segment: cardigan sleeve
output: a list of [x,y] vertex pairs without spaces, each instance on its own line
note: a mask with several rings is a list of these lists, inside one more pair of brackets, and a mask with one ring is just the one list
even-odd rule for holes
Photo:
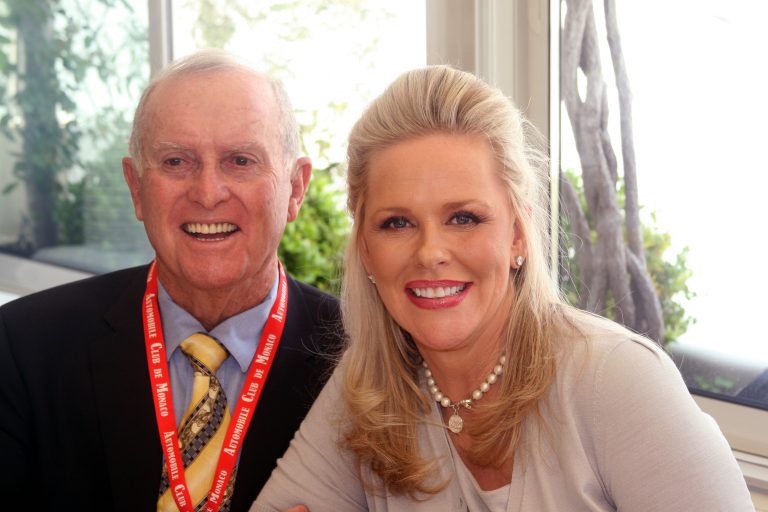
[[342,404],[341,389],[343,365],[336,369],[300,427],[285,454],[278,462],[276,468],[250,510],[254,512],[265,512],[285,509],[301,504],[306,505],[312,512],[325,510],[344,511],[367,510],[366,498],[353,457],[339,446]]
[[673,361],[656,346],[644,340],[633,340],[615,345],[598,364],[594,382],[592,408],[596,434],[596,458],[603,482],[617,509],[623,512],[684,511],[754,511],[743,476],[724,437],[713,419],[701,411],[690,395]]

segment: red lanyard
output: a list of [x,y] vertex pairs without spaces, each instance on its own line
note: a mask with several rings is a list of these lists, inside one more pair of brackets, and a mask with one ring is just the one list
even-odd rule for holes
[[[279,281],[276,300],[265,325],[257,351],[254,356],[237,404],[231,416],[205,509],[206,512],[216,512],[232,474],[243,439],[248,428],[279,344],[285,323],[287,296],[286,278],[282,264],[278,263]],[[150,266],[147,278],[147,285],[143,303],[143,322],[147,359],[160,438],[166,462],[170,488],[180,512],[193,512],[194,508],[185,479],[174,413],[167,360],[157,299],[158,290],[155,261]]]

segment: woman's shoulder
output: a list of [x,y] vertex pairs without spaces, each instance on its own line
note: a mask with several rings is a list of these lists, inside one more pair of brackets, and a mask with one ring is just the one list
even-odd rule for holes
[[575,400],[593,405],[611,403],[633,398],[636,394],[647,394],[649,389],[678,389],[687,395],[687,390],[676,366],[665,350],[652,340],[631,331],[609,320],[576,310],[569,313],[560,332],[557,344],[557,386],[561,394],[565,393]]
[[608,365],[616,365],[620,366],[644,361],[650,364],[668,365],[673,363],[664,350],[655,342],[640,334],[635,333],[611,320],[578,310],[571,310],[564,314],[564,319],[558,333],[559,339],[557,352],[560,365],[586,365],[595,371]]

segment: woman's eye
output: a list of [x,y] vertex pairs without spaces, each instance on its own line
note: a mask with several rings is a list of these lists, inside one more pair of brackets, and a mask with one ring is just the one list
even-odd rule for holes
[[403,217],[392,217],[383,222],[380,227],[382,229],[403,229],[409,226],[409,222]]
[[451,216],[450,223],[458,225],[465,225],[479,223],[480,219],[475,215],[471,213],[467,212],[459,212]]

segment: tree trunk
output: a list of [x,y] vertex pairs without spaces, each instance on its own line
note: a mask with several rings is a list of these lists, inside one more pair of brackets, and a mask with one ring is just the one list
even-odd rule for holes
[[642,226],[639,217],[639,200],[632,119],[632,98],[630,84],[622,50],[617,18],[615,0],[604,0],[605,17],[608,43],[610,50],[618,93],[623,164],[623,170],[625,193],[625,216],[628,247],[639,260],[644,268],[646,264],[643,241]]
[[22,38],[23,59],[20,71],[21,90],[18,95],[18,103],[23,115],[24,124],[23,131],[22,155],[19,165],[20,174],[27,189],[29,212],[32,221],[33,243],[35,249],[57,244],[57,228],[54,213],[59,187],[57,176],[58,153],[62,137],[62,131],[58,122],[56,108],[59,92],[56,73],[56,59],[51,49],[53,44],[53,2],[45,0],[33,0],[18,6],[19,33]]
[[[606,0],[606,24],[619,89],[621,120],[623,177],[626,190],[625,214],[622,219],[618,198],[618,164],[608,131],[608,106],[606,85],[603,79],[595,18],[592,0],[566,0],[567,9],[563,31],[561,90],[579,154],[587,211],[582,211],[577,195],[561,172],[561,196],[564,212],[580,243],[573,244],[582,280],[579,286],[580,306],[599,314],[606,314],[611,299],[616,320],[661,342],[663,338],[663,319],[657,294],[645,267],[636,178],[629,85],[620,44],[613,0]],[[583,98],[579,95],[578,78],[580,70],[586,78],[586,90]],[[625,228],[630,240],[625,241]]]

